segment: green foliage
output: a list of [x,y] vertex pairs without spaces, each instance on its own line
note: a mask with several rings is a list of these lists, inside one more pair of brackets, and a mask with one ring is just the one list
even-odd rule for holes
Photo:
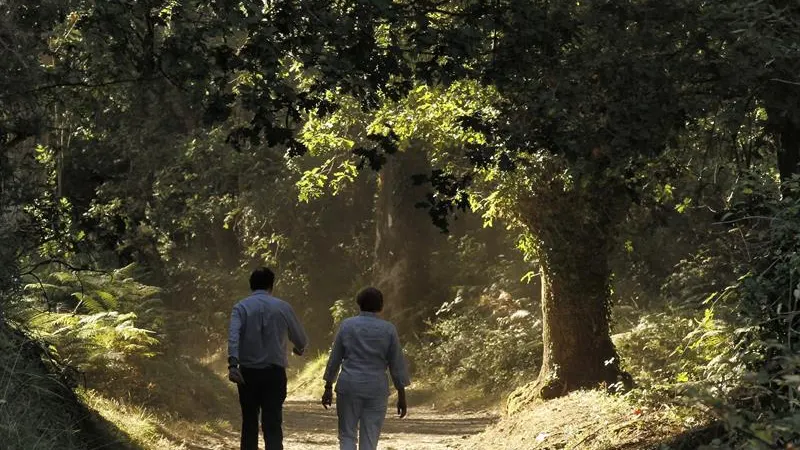
[[737,336],[737,353],[749,358],[748,375],[744,380],[739,397],[745,401],[744,405],[717,399],[712,404],[722,412],[732,443],[745,443],[752,448],[766,448],[800,440],[798,402],[800,361],[796,349],[800,343],[797,333],[796,317],[800,301],[800,228],[797,218],[800,213],[800,180],[796,179],[782,183],[780,196],[773,190],[752,184],[746,185],[724,221],[743,238],[749,258],[745,273],[727,290],[718,291],[719,302],[727,292],[733,291],[741,315],[752,325]]
[[78,400],[61,373],[62,368],[56,365],[38,342],[4,323],[0,323],[0,378],[0,437],[3,449],[14,450],[38,449],[43,450],[83,450],[100,447],[115,450],[126,448],[124,436],[111,432],[114,427],[103,424]]
[[772,179],[761,177],[743,177],[728,196],[727,210],[716,226],[726,232],[713,234],[695,255],[681,262],[661,290],[673,306],[664,312],[643,316],[633,328],[617,337],[617,344],[626,366],[635,376],[640,388],[631,394],[654,404],[678,404],[689,406],[693,417],[709,414],[726,426],[727,434],[702,448],[773,448],[797,441],[797,370],[795,316],[800,295],[798,271],[798,201],[796,181],[783,183],[780,194]]
[[482,290],[460,290],[454,300],[442,305],[426,336],[426,342],[417,349],[417,363],[430,378],[438,380],[439,386],[453,387],[465,384],[481,386],[487,392],[498,393],[532,377],[541,361],[541,320],[530,299],[524,298],[514,298],[496,285]]
[[[337,97],[341,107],[331,115],[311,114],[300,132],[301,140],[309,149],[310,158],[300,164],[318,164],[304,171],[298,185],[301,202],[319,197],[329,189],[334,195],[356,179],[356,169],[364,166],[368,162],[373,169],[379,169],[394,152],[425,152],[435,169],[451,172],[462,171],[472,167],[469,157],[460,153],[463,148],[473,148],[486,143],[485,133],[464,127],[462,123],[464,117],[478,115],[488,118],[496,117],[498,112],[494,104],[500,101],[496,91],[473,80],[463,80],[446,87],[434,87],[422,84],[417,85],[399,100],[380,93],[375,109],[365,112],[352,97]],[[380,142],[387,139],[392,142],[392,149],[382,148]]]
[[[615,343],[622,359],[623,366],[636,380],[638,389],[629,394],[649,404],[677,403],[693,406],[692,401],[698,399],[724,398],[740,386],[747,362],[734,346],[737,331],[731,324],[716,318],[712,309],[697,313],[684,309],[644,315],[631,330],[615,336]],[[703,415],[695,411],[696,416]]]
[[357,315],[359,313],[359,309],[355,301],[351,299],[337,299],[330,308],[331,316],[333,320],[333,325],[335,329],[344,319]]
[[54,344],[59,356],[64,362],[81,371],[93,375],[101,374],[107,377],[113,377],[116,372],[123,373],[130,368],[130,359],[155,356],[154,348],[159,342],[153,331],[137,327],[134,322],[138,317],[133,313],[121,314],[117,312],[103,312],[89,315],[74,315],[67,313],[44,314],[31,322],[31,326],[43,331],[43,337]]
[[[87,374],[97,382],[103,382],[117,378],[127,378],[136,360],[155,356],[159,342],[157,332],[163,322],[163,312],[160,301],[156,296],[161,290],[138,282],[133,278],[135,267],[131,265],[108,273],[95,272],[55,271],[48,273],[44,280],[26,286],[29,295],[23,303],[25,307],[17,313],[18,319],[24,320],[54,346],[55,352],[63,362]],[[45,305],[47,310],[39,312],[37,305]]]

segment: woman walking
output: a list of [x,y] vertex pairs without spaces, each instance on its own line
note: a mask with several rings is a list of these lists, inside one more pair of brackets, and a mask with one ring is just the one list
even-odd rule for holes
[[398,393],[397,412],[400,418],[406,417],[407,409],[405,389],[410,383],[397,331],[394,325],[378,317],[383,308],[383,295],[379,290],[371,287],[363,290],[358,294],[356,300],[361,311],[360,315],[346,319],[341,324],[335,339],[324,376],[325,386],[322,403],[325,408],[331,406],[333,399],[333,385],[336,381],[336,402],[340,450],[356,450],[357,440],[359,450],[375,450],[386,413],[389,391],[386,369],[388,368],[394,385]]

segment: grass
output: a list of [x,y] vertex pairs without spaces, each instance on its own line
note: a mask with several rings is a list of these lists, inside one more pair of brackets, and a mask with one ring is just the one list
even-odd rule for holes
[[323,377],[328,358],[328,352],[318,354],[316,357],[309,357],[307,362],[294,373],[289,375],[290,377],[287,388],[288,395],[296,397],[309,398],[321,398],[324,390],[324,384]]
[[102,447],[110,450],[135,448],[128,440],[124,432],[114,429],[113,425],[105,422],[78,400],[65,378],[57,374],[55,365],[45,363],[49,360],[41,345],[18,330],[0,322],[0,441],[4,450],[82,450]]
[[164,422],[154,414],[139,406],[126,404],[114,399],[107,398],[98,392],[91,390],[80,390],[79,395],[90,408],[96,411],[104,419],[113,425],[117,430],[123,430],[127,438],[134,446],[151,450],[175,450],[184,449],[183,445],[172,440],[167,437]]
[[226,378],[226,361],[220,353],[197,360],[171,351],[156,357],[140,361],[136,368],[138,375],[133,383],[127,382],[122,386],[112,380],[98,387],[102,389],[84,390],[81,394],[85,401],[106,420],[127,433],[132,441],[140,448],[150,450],[159,450],[191,448],[209,436],[227,434],[233,428],[231,424],[239,421],[239,409],[235,387]]
[[442,388],[440,380],[432,379],[421,374],[408,391],[408,399],[411,404],[424,404],[440,410],[449,411],[472,411],[499,410],[503,400],[503,395],[498,393],[487,393],[483,386],[465,384],[456,388]]
[[579,391],[558,399],[542,402],[535,402],[506,417],[469,441],[464,448],[490,448],[498,450],[527,449],[582,449],[589,450],[656,449],[667,443],[674,449],[696,447],[682,447],[675,444],[675,437],[704,424],[687,423],[679,412],[671,408],[641,407],[629,397],[612,395],[598,391]]

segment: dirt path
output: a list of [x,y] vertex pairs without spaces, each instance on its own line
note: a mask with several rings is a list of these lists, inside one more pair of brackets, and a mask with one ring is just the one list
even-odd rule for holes
[[[436,450],[455,449],[470,436],[479,433],[497,419],[489,413],[443,413],[424,406],[410,409],[408,416],[402,420],[388,415],[384,426],[379,446],[379,450]],[[336,426],[337,422],[335,410],[324,410],[316,401],[299,399],[288,399],[284,407],[285,450],[310,450],[337,449]],[[188,446],[186,450],[229,450],[238,448],[238,429],[232,429],[219,434],[198,436],[198,441],[194,445]]]

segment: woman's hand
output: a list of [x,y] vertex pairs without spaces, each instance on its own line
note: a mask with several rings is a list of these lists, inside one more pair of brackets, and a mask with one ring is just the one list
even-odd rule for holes
[[324,393],[321,402],[324,408],[327,409],[332,405],[333,397],[333,395],[332,386],[326,385]]
[[404,418],[407,414],[407,405],[405,391],[403,390],[398,390],[397,412],[400,418]]

